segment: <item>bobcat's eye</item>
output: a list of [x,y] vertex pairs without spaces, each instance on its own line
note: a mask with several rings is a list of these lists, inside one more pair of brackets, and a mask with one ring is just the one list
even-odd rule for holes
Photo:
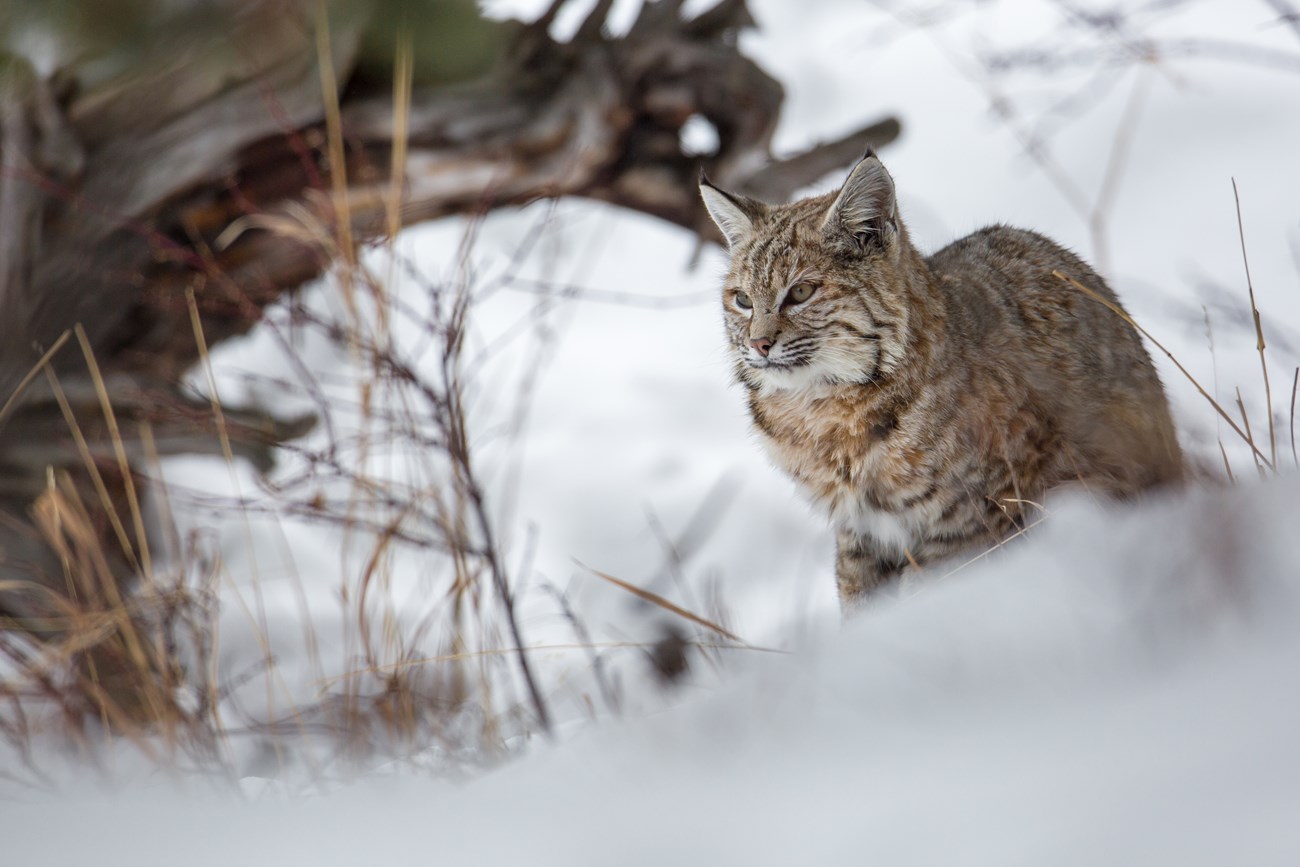
[[815,283],[801,282],[791,288],[787,295],[787,303],[792,304],[799,304],[808,300],[814,293],[816,289]]
[[738,308],[746,310],[752,309],[752,301],[746,293],[742,292],[737,292],[734,297],[734,302]]

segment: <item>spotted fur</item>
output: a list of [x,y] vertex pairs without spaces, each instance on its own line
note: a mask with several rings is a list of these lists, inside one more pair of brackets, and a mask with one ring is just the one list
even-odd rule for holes
[[1105,282],[1079,258],[1040,234],[999,225],[980,230],[925,258],[913,247],[897,211],[893,180],[875,155],[868,152],[839,191],[778,207],[727,193],[702,180],[704,202],[728,241],[732,261],[722,291],[726,335],[755,429],[774,460],[828,515],[837,533],[836,575],[842,605],[855,604],[908,566],[990,546],[1023,527],[1046,492],[1072,482],[1120,499],[1182,479],[1183,461],[1163,389],[1139,337],[1119,316],[1052,273],[1059,270],[1118,306]]

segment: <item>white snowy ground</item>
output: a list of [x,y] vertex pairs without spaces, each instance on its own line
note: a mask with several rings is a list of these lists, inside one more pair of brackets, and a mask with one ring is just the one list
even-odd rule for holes
[[1300,850],[1300,751],[1294,747],[1300,709],[1294,674],[1300,664],[1300,543],[1293,529],[1300,479],[1292,478],[1109,515],[1084,502],[1066,503],[1030,542],[908,598],[879,605],[810,652],[750,659],[729,683],[658,715],[603,725],[463,785],[411,774],[373,775],[330,794],[295,802],[271,794],[238,803],[192,778],[6,805],[1,819],[7,864],[160,864],[164,865],[451,863],[529,865],[797,864],[1020,865],[1287,865]]
[[[194,777],[150,782],[127,760],[124,791],[69,770],[61,798],[23,797],[0,810],[0,838],[14,863],[351,863],[417,859],[529,864],[796,863],[854,860],[905,864],[1294,863],[1300,856],[1300,696],[1293,687],[1300,656],[1300,476],[1258,482],[1247,452],[1164,356],[1154,351],[1190,452],[1216,466],[1221,436],[1240,485],[1119,511],[1066,500],[1023,542],[839,625],[830,575],[830,536],[749,439],[740,397],[729,385],[713,293],[723,261],[681,232],[598,204],[563,201],[524,273],[664,304],[548,300],[506,289],[474,310],[475,347],[517,335],[483,370],[475,431],[514,564],[535,527],[534,570],[522,584],[525,637],[536,646],[574,641],[540,585],[565,586],[595,642],[652,636],[654,622],[622,592],[584,574],[575,559],[714,615],[750,642],[792,653],[731,652],[718,670],[699,664],[684,689],[663,696],[648,685],[638,651],[608,651],[626,694],[623,718],[584,722],[581,697],[595,692],[582,655],[558,650],[534,655],[563,726],[558,744],[528,743],[500,770],[457,785],[400,763],[301,802],[284,798],[249,747],[232,746],[230,762],[253,801],[237,804]],[[1264,3],[1208,3],[1158,18],[1157,32],[1242,42],[1253,48],[1235,63],[1181,58],[1119,74],[1099,103],[1056,128],[1049,145],[1069,192],[1026,156],[1016,136],[989,112],[990,87],[1020,106],[1031,129],[1063,89],[1045,73],[982,84],[971,59],[977,46],[1040,44],[1060,26],[1054,4],[1001,1],[923,32],[859,2],[751,2],[762,28],[743,43],[790,92],[778,146],[791,151],[890,111],[903,117],[905,137],[885,151],[913,237],[927,251],[992,221],[1038,228],[1099,263],[1133,314],[1230,408],[1239,387],[1256,433],[1267,427],[1230,181],[1239,183],[1253,283],[1269,341],[1282,466],[1290,466],[1288,404],[1300,333],[1300,64],[1264,66],[1265,49],[1300,57],[1300,42]],[[255,681],[240,692],[241,710],[281,711],[348,666],[337,596],[350,574],[337,532],[195,510],[191,525],[213,527],[224,557],[221,672],[233,678],[259,661],[258,632],[273,641],[279,679],[272,690]],[[215,354],[222,397],[307,406],[250,375],[293,376],[266,329]],[[543,215],[539,207],[490,218],[474,254],[485,273],[502,267]],[[438,570],[414,554],[394,558],[390,593],[399,611],[422,611],[441,590]],[[450,221],[406,232],[401,245],[428,275],[450,274],[462,226]],[[197,459],[169,464],[169,480],[223,494],[258,490],[251,472]],[[524,369],[542,359],[520,447],[498,437]],[[301,352],[320,376],[349,373],[347,354],[307,341]],[[668,577],[657,522],[686,549],[682,587]],[[322,672],[303,649],[303,606],[325,649]],[[325,286],[307,298],[316,310],[339,306]],[[703,503],[717,523],[692,539]],[[393,288],[416,301],[421,289],[398,278]]]

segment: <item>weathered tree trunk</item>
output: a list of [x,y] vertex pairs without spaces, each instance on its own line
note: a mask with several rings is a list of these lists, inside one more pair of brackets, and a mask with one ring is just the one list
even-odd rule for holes
[[[500,54],[488,73],[460,83],[415,82],[407,115],[395,110],[393,83],[358,56],[371,4],[232,3],[224,23],[213,17],[159,33],[156,46],[133,67],[103,81],[82,77],[76,67],[45,72],[12,55],[0,78],[0,584],[0,628],[56,637],[74,575],[56,504],[80,498],[88,531],[109,556],[102,565],[122,592],[145,573],[145,544],[133,527],[139,497],[129,484],[148,440],[161,454],[219,449],[207,406],[178,390],[178,378],[200,357],[189,312],[192,295],[209,345],[249,329],[267,304],[352,254],[355,244],[412,222],[565,195],[592,197],[647,213],[711,237],[694,185],[702,167],[725,187],[776,201],[898,135],[891,118],[787,160],[774,159],[769,147],[784,95],[780,85],[736,49],[736,31],[752,24],[743,0],[726,0],[692,20],[680,19],[681,0],[647,3],[628,34],[614,39],[603,30],[610,0],[600,0],[570,42],[557,42],[548,33],[562,0],[535,22],[479,22]],[[272,444],[302,433],[306,423],[226,408],[232,440],[251,458],[266,461]],[[708,120],[719,133],[716,154],[687,155],[680,145],[680,127],[695,114]],[[131,649],[131,636],[110,631],[99,649],[102,667]],[[406,142],[399,201],[391,194],[395,140]],[[104,373],[101,388],[89,374],[88,350]],[[441,47],[416,43],[414,55]]]

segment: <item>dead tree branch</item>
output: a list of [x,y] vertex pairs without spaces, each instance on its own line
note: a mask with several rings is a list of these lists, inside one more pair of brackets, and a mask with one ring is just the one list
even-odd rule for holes
[[[81,476],[115,450],[139,457],[138,429],[146,422],[161,453],[210,450],[217,435],[211,418],[175,384],[199,357],[186,296],[192,291],[209,344],[249,330],[268,305],[353,253],[348,247],[381,237],[393,226],[561,196],[583,196],[633,208],[712,238],[694,186],[700,168],[728,187],[777,201],[852,160],[868,145],[883,146],[899,134],[897,120],[877,120],[834,142],[779,160],[770,150],[784,95],[781,85],[738,50],[736,33],[754,23],[743,0],[726,0],[685,21],[678,0],[647,2],[626,35],[610,36],[605,22],[611,4],[599,1],[570,41],[557,41],[548,31],[564,0],[556,0],[536,22],[480,22],[500,52],[486,74],[456,83],[416,80],[406,114],[397,111],[392,80],[378,79],[361,53],[374,3],[242,2],[215,2],[200,20],[145,22],[158,30],[148,49],[113,75],[79,59],[42,72],[19,56],[7,57],[0,76],[0,406],[63,333],[80,324],[106,377],[108,397],[132,423],[117,425],[126,443],[110,444],[99,401],[87,398],[85,359],[65,348],[50,360],[51,374],[68,392],[71,417],[89,445],[78,450],[65,414],[39,376],[0,429],[0,577],[62,587],[62,568],[31,525],[29,506],[47,487],[47,466]],[[280,422],[253,408],[225,412],[262,460],[268,445],[300,433],[305,421]],[[680,128],[697,115],[716,128],[719,146],[709,155],[683,153]],[[394,153],[403,153],[401,184],[392,183]],[[1,594],[0,612],[21,613],[9,594]],[[338,92],[322,98],[322,82],[337,81]],[[446,46],[415,44],[414,53],[437,52]],[[110,522],[90,520],[103,534]]]

